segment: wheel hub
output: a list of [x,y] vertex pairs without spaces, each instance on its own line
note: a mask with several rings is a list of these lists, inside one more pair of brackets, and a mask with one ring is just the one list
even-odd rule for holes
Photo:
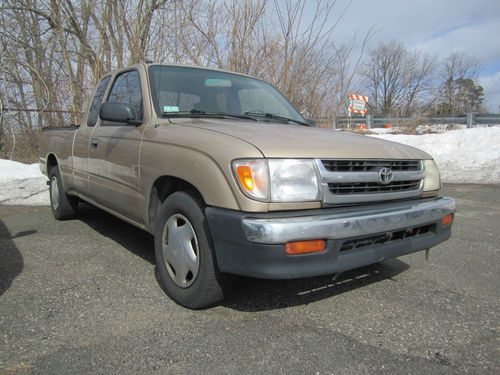
[[50,185],[51,191],[50,190],[52,209],[57,210],[59,206],[59,190],[57,178],[58,177],[54,176],[51,179]]
[[182,288],[187,288],[195,281],[199,268],[199,247],[195,232],[191,224],[187,218],[180,214],[174,214],[166,221],[162,235],[162,252],[166,267],[169,275],[176,285]]

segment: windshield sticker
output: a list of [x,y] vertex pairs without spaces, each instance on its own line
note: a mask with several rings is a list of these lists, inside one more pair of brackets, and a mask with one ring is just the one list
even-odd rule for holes
[[163,106],[163,111],[164,113],[175,112],[179,112],[179,107],[177,106]]

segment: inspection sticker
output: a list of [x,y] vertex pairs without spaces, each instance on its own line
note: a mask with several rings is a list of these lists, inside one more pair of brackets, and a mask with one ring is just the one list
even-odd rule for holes
[[163,112],[179,112],[179,107],[177,106],[164,106],[163,108]]

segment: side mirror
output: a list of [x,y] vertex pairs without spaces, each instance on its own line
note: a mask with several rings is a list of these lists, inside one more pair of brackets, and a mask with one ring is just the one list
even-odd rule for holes
[[133,110],[128,104],[124,103],[110,102],[106,102],[101,105],[100,112],[100,118],[104,121],[123,123],[136,126],[140,125],[143,121],[137,120]]
[[306,123],[310,126],[312,127],[316,127],[316,121],[313,119],[309,118],[305,118]]

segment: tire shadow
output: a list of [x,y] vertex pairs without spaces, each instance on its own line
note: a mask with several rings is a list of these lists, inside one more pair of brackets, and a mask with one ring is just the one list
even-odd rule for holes
[[145,231],[125,222],[122,220],[102,210],[87,203],[79,203],[78,219],[90,227],[97,232],[119,244],[126,249],[136,255],[154,265],[155,264],[154,243],[154,237]]
[[268,280],[239,277],[235,279],[235,284],[230,296],[221,304],[225,307],[240,311],[249,312],[264,311],[309,304],[314,302],[332,297],[385,280],[391,280],[398,282],[392,278],[410,268],[408,264],[397,259],[390,259],[384,262],[345,272],[340,274],[293,280]]
[[10,287],[15,278],[22,273],[24,266],[24,261],[22,256],[14,242],[13,239],[30,235],[36,233],[36,230],[31,230],[20,232],[12,236],[8,229],[2,220],[0,218],[0,296],[2,296]]

